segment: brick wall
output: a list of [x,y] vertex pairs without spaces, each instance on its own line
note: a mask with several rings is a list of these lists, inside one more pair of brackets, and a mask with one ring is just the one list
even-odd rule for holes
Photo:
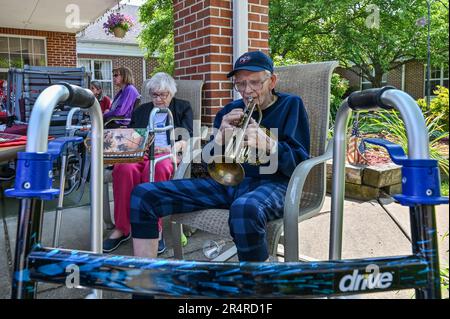
[[269,38],[268,24],[269,22],[269,0],[249,0],[249,32],[248,36],[249,40],[249,51],[262,51],[268,55],[269,42],[268,44]]
[[395,87],[396,88],[401,90],[402,88],[402,66],[399,66],[392,70],[387,74],[387,84]]
[[424,65],[419,62],[415,61],[406,64],[405,71],[405,91],[409,94],[415,99],[422,98],[424,97],[424,84],[425,78]]
[[[135,82],[135,86],[142,95],[143,83],[144,80],[143,75],[143,58],[139,57],[116,56],[110,55],[99,55],[83,54],[79,54],[78,57],[80,59],[100,59],[111,60],[113,69],[122,66],[130,68],[133,74]],[[146,78],[150,77],[151,73],[156,66],[156,60],[152,59],[147,61],[146,66]],[[115,87],[113,92],[117,92],[120,88]]]
[[[223,106],[232,101],[232,85],[230,80],[226,78],[226,74],[232,70],[233,60],[233,41],[232,36],[233,16],[231,0],[211,0],[207,1],[193,0],[174,0],[175,66],[175,77],[179,79],[204,80],[203,96],[202,124],[209,125],[213,122],[214,116]],[[249,49],[254,50],[262,50],[268,53],[268,0],[249,0]]]
[[76,41],[75,34],[71,33],[53,32],[48,31],[30,30],[21,29],[3,28],[0,27],[0,34],[18,35],[29,36],[45,37],[47,46],[47,66],[55,66],[76,67]]

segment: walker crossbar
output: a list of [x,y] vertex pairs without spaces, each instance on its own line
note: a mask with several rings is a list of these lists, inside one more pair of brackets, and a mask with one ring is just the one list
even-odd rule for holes
[[[313,262],[265,263],[254,262],[226,263],[162,260],[97,254],[101,247],[96,243],[91,252],[40,247],[43,203],[39,196],[22,200],[19,216],[15,264],[13,278],[12,298],[34,298],[36,291],[35,282],[40,281],[63,284],[69,287],[86,287],[152,295],[179,296],[236,297],[242,296],[271,298],[291,296],[332,296],[414,288],[417,298],[440,298],[440,281],[434,204],[448,203],[448,199],[440,197],[439,189],[417,195],[418,189],[409,185],[411,178],[403,179],[403,185],[409,191],[403,194],[404,205],[410,207],[412,246],[412,255],[348,260],[341,260],[343,208],[345,177],[344,173],[346,140],[344,135],[350,114],[349,100],[354,110],[379,107],[384,108],[394,107],[400,111],[406,127],[410,144],[408,158],[402,158],[403,165],[408,166],[408,175],[413,176],[415,171],[423,167],[422,160],[426,161],[429,174],[421,173],[421,178],[429,180],[423,185],[438,185],[437,163],[429,160],[427,132],[423,117],[414,100],[403,92],[389,88],[357,93],[357,98],[349,97],[338,111],[334,138],[332,211],[331,221],[330,261]],[[29,131],[38,130],[36,137],[27,146],[27,152],[46,152],[49,120],[42,124],[37,121],[31,121]],[[35,103],[44,109],[68,98],[69,92],[65,86],[49,87]],[[101,135],[97,129],[102,123],[94,118],[101,116],[98,102],[94,101],[93,152],[103,150]],[[102,234],[102,217],[95,215],[91,227],[91,232],[97,236]],[[103,193],[101,179],[94,173],[92,187],[100,188],[95,192]],[[98,172],[102,162],[98,154],[93,159],[94,172]],[[74,100],[86,107],[86,91]],[[101,212],[101,203],[96,200],[94,209]],[[33,112],[43,112],[35,105]]]
[[69,286],[75,282],[82,286],[133,293],[170,296],[174,297],[185,296],[226,297],[232,298],[245,297],[266,298],[296,296],[316,297],[334,295],[363,293],[425,287],[427,283],[428,263],[420,256],[404,256],[381,258],[303,263],[223,263],[146,259],[123,256],[112,256],[58,249],[37,247],[29,256],[29,280],[63,284]]

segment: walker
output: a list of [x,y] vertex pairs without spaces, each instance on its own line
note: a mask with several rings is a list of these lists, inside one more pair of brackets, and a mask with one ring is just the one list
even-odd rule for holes
[[[448,203],[448,198],[440,196],[439,170],[436,161],[429,158],[427,129],[421,112],[415,101],[404,92],[388,87],[354,93],[345,100],[337,114],[333,148],[333,166],[330,261],[311,262],[265,263],[252,262],[230,263],[149,259],[101,254],[102,224],[102,209],[101,196],[103,187],[102,174],[103,126],[99,104],[89,91],[67,84],[52,85],[42,93],[34,106],[28,131],[27,151],[18,155],[17,176],[14,188],[6,191],[6,196],[21,198],[12,289],[12,299],[35,298],[37,285],[39,281],[66,285],[74,280],[79,286],[141,294],[180,297],[196,296],[230,298],[247,297],[257,298],[304,297],[324,297],[415,288],[417,298],[441,298],[435,215],[435,205]],[[341,260],[343,207],[344,199],[345,173],[346,127],[352,111],[368,110],[395,109],[401,113],[408,135],[408,157],[398,145],[383,140],[373,139],[368,141],[385,147],[395,163],[402,165],[402,179],[403,193],[394,197],[403,205],[410,207],[412,242],[411,255]],[[59,191],[51,188],[52,161],[60,153],[62,145],[72,138],[47,142],[50,114],[58,102],[65,102],[90,111],[92,122],[92,162],[93,170],[91,175],[93,252],[86,252],[41,246],[41,226],[43,201],[53,199]]]

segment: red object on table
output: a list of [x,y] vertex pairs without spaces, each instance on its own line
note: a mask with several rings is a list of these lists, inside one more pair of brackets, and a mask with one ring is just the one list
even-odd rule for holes
[[27,138],[26,136],[20,136],[22,135],[4,133],[0,132],[0,148],[4,148],[7,147],[24,145],[26,144]]
[[6,127],[6,130],[5,128],[4,133],[13,134],[22,135],[26,136],[27,132],[28,125],[26,124],[14,124],[10,127]]

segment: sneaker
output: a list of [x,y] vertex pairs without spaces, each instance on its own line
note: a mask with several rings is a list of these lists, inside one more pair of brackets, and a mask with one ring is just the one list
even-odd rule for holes
[[125,235],[118,238],[113,239],[109,238],[103,241],[103,251],[104,253],[108,253],[113,251],[117,249],[121,244],[127,241],[131,238],[131,233],[127,234],[129,235]]
[[165,252],[166,248],[165,242],[163,237],[162,236],[158,243],[158,250],[157,254],[159,255]]
[[181,243],[184,248],[188,243],[188,240],[185,234],[183,232],[181,235]]

